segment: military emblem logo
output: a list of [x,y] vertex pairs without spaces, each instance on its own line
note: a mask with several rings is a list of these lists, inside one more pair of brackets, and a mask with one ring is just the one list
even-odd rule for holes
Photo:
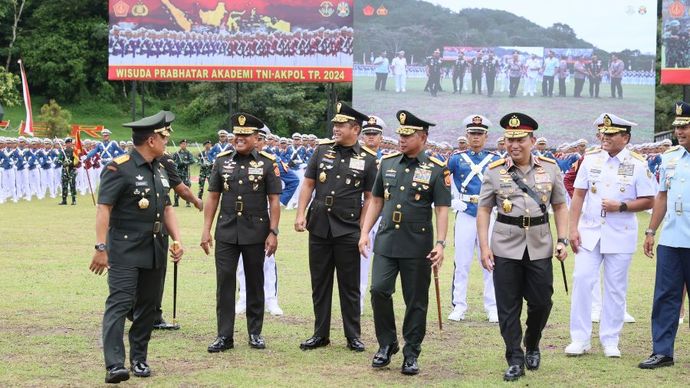
[[612,125],[612,121],[608,115],[605,115],[603,119],[603,122],[604,126],[609,127]]
[[480,116],[476,116],[472,118],[472,123],[476,125],[481,125],[482,123],[482,118]]
[[517,117],[518,116],[513,115],[509,121],[509,126],[515,128],[519,127],[521,122],[520,121]]
[[399,120],[400,124],[403,124],[404,126],[406,118],[406,114],[403,112],[402,111],[399,115]]
[[332,2],[328,1],[324,1],[320,4],[319,13],[324,17],[330,17],[335,11],[334,7]]
[[344,1],[341,1],[337,6],[337,15],[340,17],[345,17],[349,16],[350,12],[350,8],[348,3]]
[[246,117],[244,115],[240,115],[238,118],[238,121],[241,126],[245,126],[244,125],[246,121]]
[[682,105],[681,104],[677,104],[676,107],[676,115],[678,116],[682,115],[683,111],[682,109]]

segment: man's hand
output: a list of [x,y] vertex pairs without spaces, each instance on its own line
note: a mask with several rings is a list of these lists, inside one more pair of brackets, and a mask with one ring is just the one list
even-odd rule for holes
[[440,269],[443,261],[444,255],[443,257],[444,250],[443,246],[437,243],[433,250],[427,255],[427,259],[429,259],[432,263],[432,268],[436,267]]
[[557,243],[555,249],[556,258],[562,262],[567,258],[567,252],[566,248],[568,248],[562,243]]
[[272,255],[276,252],[278,244],[277,236],[273,233],[269,233],[267,238],[265,242],[265,256],[268,257]]
[[200,245],[201,247],[204,251],[207,256],[210,254],[210,251],[213,247],[213,243],[210,231],[204,231],[202,234]]
[[97,275],[102,275],[109,268],[108,261],[108,256],[106,251],[96,251],[93,256],[91,263],[89,267],[90,271]]
[[653,252],[654,244],[654,235],[648,234],[647,234],[645,238],[643,246],[644,248],[644,253],[647,257],[652,258],[654,258],[654,250]]
[[570,228],[570,235],[569,239],[571,247],[574,253],[576,254],[579,252],[579,248],[581,244],[581,241],[579,231],[575,228]]
[[199,198],[197,197],[195,201],[194,200],[194,205],[199,211],[203,211],[203,201]]
[[368,258],[367,255],[369,251],[369,248],[370,242],[368,234],[362,234],[358,243],[359,250],[360,254],[363,258]]
[[486,247],[488,248],[482,249],[481,250],[481,259],[482,265],[486,270],[490,272],[493,271],[494,267],[494,256],[490,248]]
[[300,232],[304,232],[306,229],[306,219],[304,215],[297,215],[294,225],[294,227],[295,231]]
[[178,263],[181,259],[184,253],[184,249],[181,243],[174,241],[170,248],[169,249],[171,256],[173,262]]
[[620,210],[621,202],[616,200],[610,199],[602,199],[602,209],[606,211],[607,212],[619,212]]

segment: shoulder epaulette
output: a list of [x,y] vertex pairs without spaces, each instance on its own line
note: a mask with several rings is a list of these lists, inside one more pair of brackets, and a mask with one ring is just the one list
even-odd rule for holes
[[130,159],[130,155],[129,154],[125,154],[114,159],[113,160],[117,165],[122,164],[126,162]]
[[234,151],[229,150],[227,151],[222,152],[217,155],[216,154],[216,158],[229,155]]
[[369,148],[365,146],[361,146],[361,149],[373,156],[377,156],[376,152],[375,152]]
[[538,159],[541,160],[554,164],[557,164],[556,161],[550,158],[543,156],[539,156]]
[[676,145],[676,146],[671,147],[663,153],[668,153],[678,150],[680,147],[680,145]]
[[444,167],[446,164],[440,160],[433,156],[428,158],[434,163],[442,167]]
[[273,161],[277,160],[276,159],[275,155],[272,154],[262,150],[261,152],[260,150],[260,154],[265,157]]
[[631,156],[632,156],[637,159],[644,162],[647,162],[646,158],[640,154],[632,151],[630,152]]
[[593,149],[586,152],[586,154],[593,154],[598,153],[602,151],[601,148],[596,148],[598,149]]
[[319,141],[319,145],[323,145],[334,144],[335,142],[335,140],[331,140],[333,139],[329,140],[321,140]]
[[382,159],[386,159],[394,157],[401,155],[401,153],[399,152],[395,152],[383,156]]
[[506,162],[505,158],[501,158],[489,164],[487,168],[492,169],[502,165]]

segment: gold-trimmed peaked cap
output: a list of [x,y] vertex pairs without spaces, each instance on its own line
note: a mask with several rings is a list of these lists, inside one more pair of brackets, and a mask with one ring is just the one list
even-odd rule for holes
[[236,113],[231,117],[232,133],[238,135],[250,135],[257,131],[265,125],[261,120],[250,114],[246,113]]
[[474,114],[466,117],[463,121],[463,125],[468,133],[487,133],[488,129],[492,124],[490,120],[483,116],[478,114]]
[[413,134],[417,131],[421,131],[428,132],[429,128],[436,125],[436,124],[428,122],[417,117],[408,111],[404,110],[401,110],[396,113],[396,117],[399,121],[400,125],[396,131],[397,134],[405,136],[409,136]]
[[513,112],[505,115],[500,121],[501,128],[504,128],[504,139],[517,138],[521,138],[527,136],[538,129],[538,123],[531,117],[525,114],[517,112]]
[[675,104],[675,119],[672,124],[672,126],[684,126],[690,124],[690,104],[688,104],[683,101],[680,101]]
[[370,115],[368,119],[364,121],[362,128],[362,134],[382,134],[383,130],[386,125],[384,121],[379,117],[374,115]]
[[359,112],[344,102],[340,101],[336,103],[336,113],[331,121],[335,123],[344,123],[352,120],[357,122],[361,126],[363,122],[368,120],[369,116],[366,115]]
[[621,132],[630,132],[632,126],[636,126],[638,124],[624,119],[614,114],[610,113],[603,113],[594,121],[594,126],[598,129],[600,133],[605,134],[615,134]]
[[146,131],[160,134],[166,137],[169,137],[171,133],[170,123],[175,119],[175,115],[171,112],[162,110],[151,116],[145,117],[137,121],[126,123],[122,125],[125,127],[131,128],[133,132],[141,132]]

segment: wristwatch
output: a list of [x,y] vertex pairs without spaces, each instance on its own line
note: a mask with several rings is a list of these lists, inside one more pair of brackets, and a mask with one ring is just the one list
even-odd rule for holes
[[565,245],[566,246],[568,246],[569,242],[570,241],[566,238],[558,238],[557,241],[557,243],[561,243]]
[[621,202],[621,204],[619,208],[619,212],[623,212],[627,211],[628,207],[626,203],[625,202]]
[[649,228],[645,230],[645,235],[650,236],[648,235],[655,236],[655,230],[654,230],[650,228]]
[[98,251],[101,252],[105,251],[106,249],[106,244],[104,243],[97,243],[94,248]]
[[279,233],[279,229],[276,227],[277,228],[269,229],[270,233],[272,233],[277,237]]
[[446,248],[446,241],[444,240],[438,240],[437,239],[436,244],[440,244],[443,248]]

